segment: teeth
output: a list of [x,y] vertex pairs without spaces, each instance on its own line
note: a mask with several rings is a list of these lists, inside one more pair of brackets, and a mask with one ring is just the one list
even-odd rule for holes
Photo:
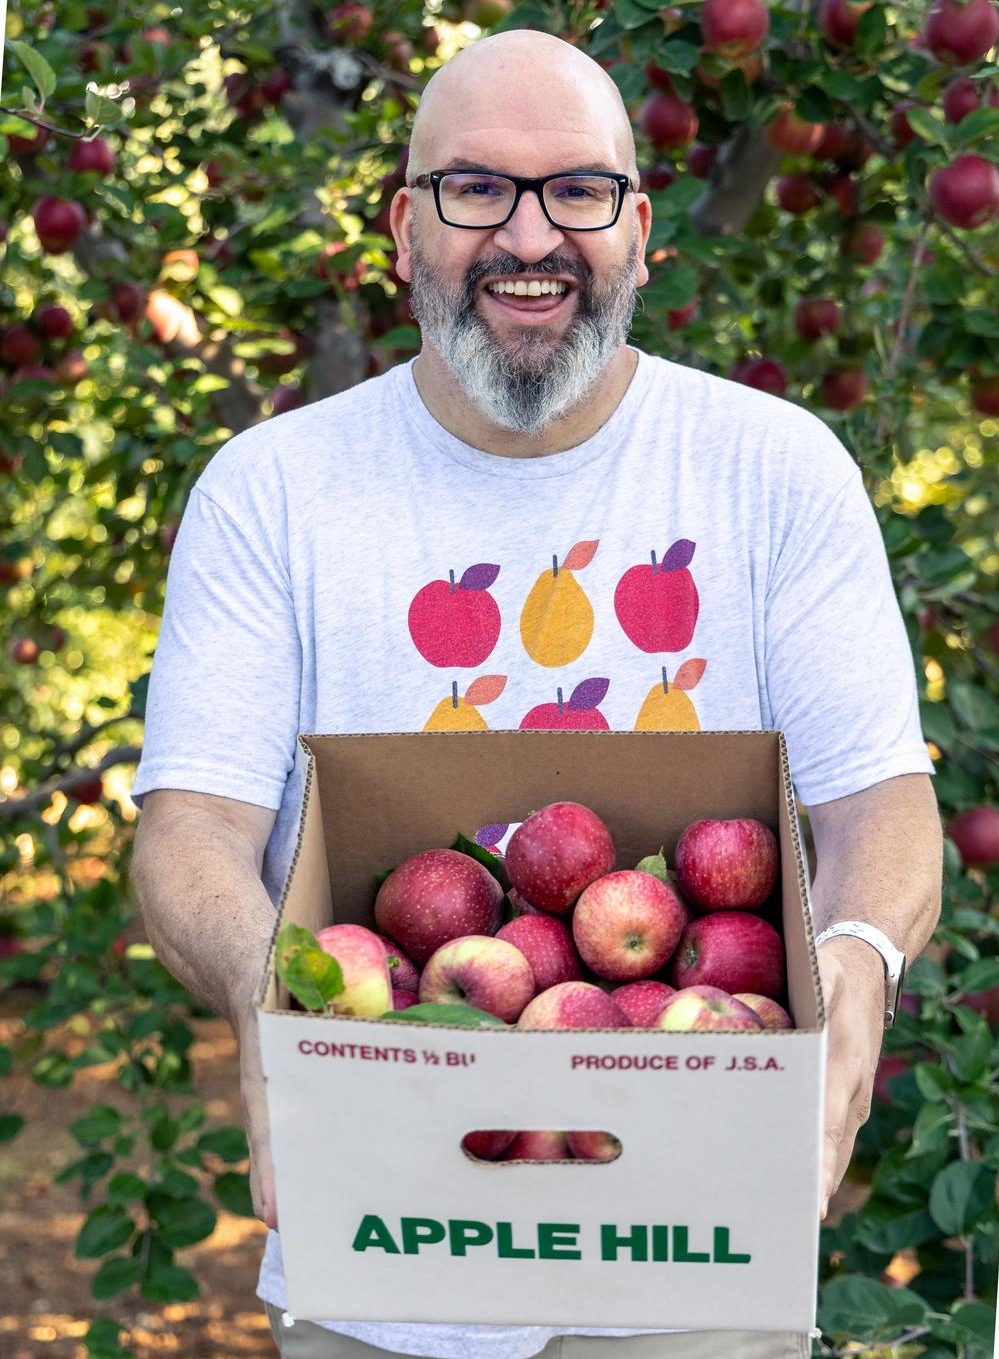
[[567,290],[567,286],[564,282],[547,280],[541,281],[535,279],[527,283],[523,280],[509,281],[502,281],[489,285],[489,290],[495,293],[519,296],[537,297],[543,295],[561,295]]

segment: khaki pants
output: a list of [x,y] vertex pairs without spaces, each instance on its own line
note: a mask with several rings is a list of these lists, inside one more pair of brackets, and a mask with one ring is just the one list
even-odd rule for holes
[[[794,1332],[712,1331],[613,1338],[577,1336],[559,1337],[549,1342],[533,1359],[807,1359],[811,1352],[810,1336]],[[281,1309],[265,1304],[272,1331],[282,1359],[387,1359],[389,1352],[305,1321],[297,1321],[291,1326],[283,1325]],[[472,1353],[466,1359],[476,1359]]]

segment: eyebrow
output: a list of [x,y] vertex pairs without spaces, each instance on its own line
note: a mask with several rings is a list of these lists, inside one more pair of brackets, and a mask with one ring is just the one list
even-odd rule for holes
[[[494,169],[456,156],[439,168],[443,171],[455,171],[488,174],[507,175],[511,172]],[[560,175],[584,174],[596,172],[615,173],[623,173],[608,163],[602,162],[592,162],[586,164],[561,168],[550,173]],[[548,176],[537,176],[537,178],[544,178]]]

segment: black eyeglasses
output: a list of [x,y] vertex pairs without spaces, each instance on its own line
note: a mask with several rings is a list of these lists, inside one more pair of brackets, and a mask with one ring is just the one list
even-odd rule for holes
[[416,176],[412,187],[423,188],[432,187],[439,219],[446,225],[466,229],[493,229],[503,226],[513,216],[524,192],[534,192],[547,219],[556,228],[575,231],[596,231],[611,228],[619,218],[625,193],[632,188],[628,175],[611,172],[558,173],[537,178],[526,178],[476,171],[433,171]]

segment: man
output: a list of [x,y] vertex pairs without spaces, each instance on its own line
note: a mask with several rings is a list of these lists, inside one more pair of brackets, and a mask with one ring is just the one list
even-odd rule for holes
[[[852,460],[818,421],[792,404],[640,354],[625,343],[651,224],[626,113],[613,83],[593,61],[562,41],[530,31],[484,39],[446,64],[427,87],[414,128],[407,184],[392,203],[399,275],[410,282],[424,347],[414,363],[239,436],[217,455],[193,494],[175,550],[136,795],[145,797],[133,872],[150,937],[164,963],[238,1033],[256,1208],[271,1228],[277,1224],[253,1009],[298,819],[297,733],[421,729],[438,703],[488,672],[489,726],[515,729],[531,706],[598,676],[610,726],[630,729],[653,676],[696,658],[704,674],[694,698],[702,727],[785,730],[799,799],[808,807],[818,855],[813,894],[818,929],[847,918],[874,925],[911,959],[924,947],[938,914],[940,836],[909,656],[876,523]],[[391,1352],[451,1359],[526,1359],[533,1354],[600,1357],[803,1356],[808,1337],[742,1333],[573,1335],[538,1328],[299,1323],[285,1314],[278,1236],[271,1232],[259,1287],[286,1356],[357,1356]],[[868,939],[835,935],[818,951],[830,1023],[824,1201],[841,1179],[867,1109],[883,1031],[886,965]],[[615,582],[652,548],[664,569],[689,570],[696,583],[661,653],[652,655],[615,599]],[[502,627],[459,647],[445,615],[422,615],[413,602],[428,581],[486,563]],[[576,578],[573,607],[527,608],[533,585],[552,560]]]

